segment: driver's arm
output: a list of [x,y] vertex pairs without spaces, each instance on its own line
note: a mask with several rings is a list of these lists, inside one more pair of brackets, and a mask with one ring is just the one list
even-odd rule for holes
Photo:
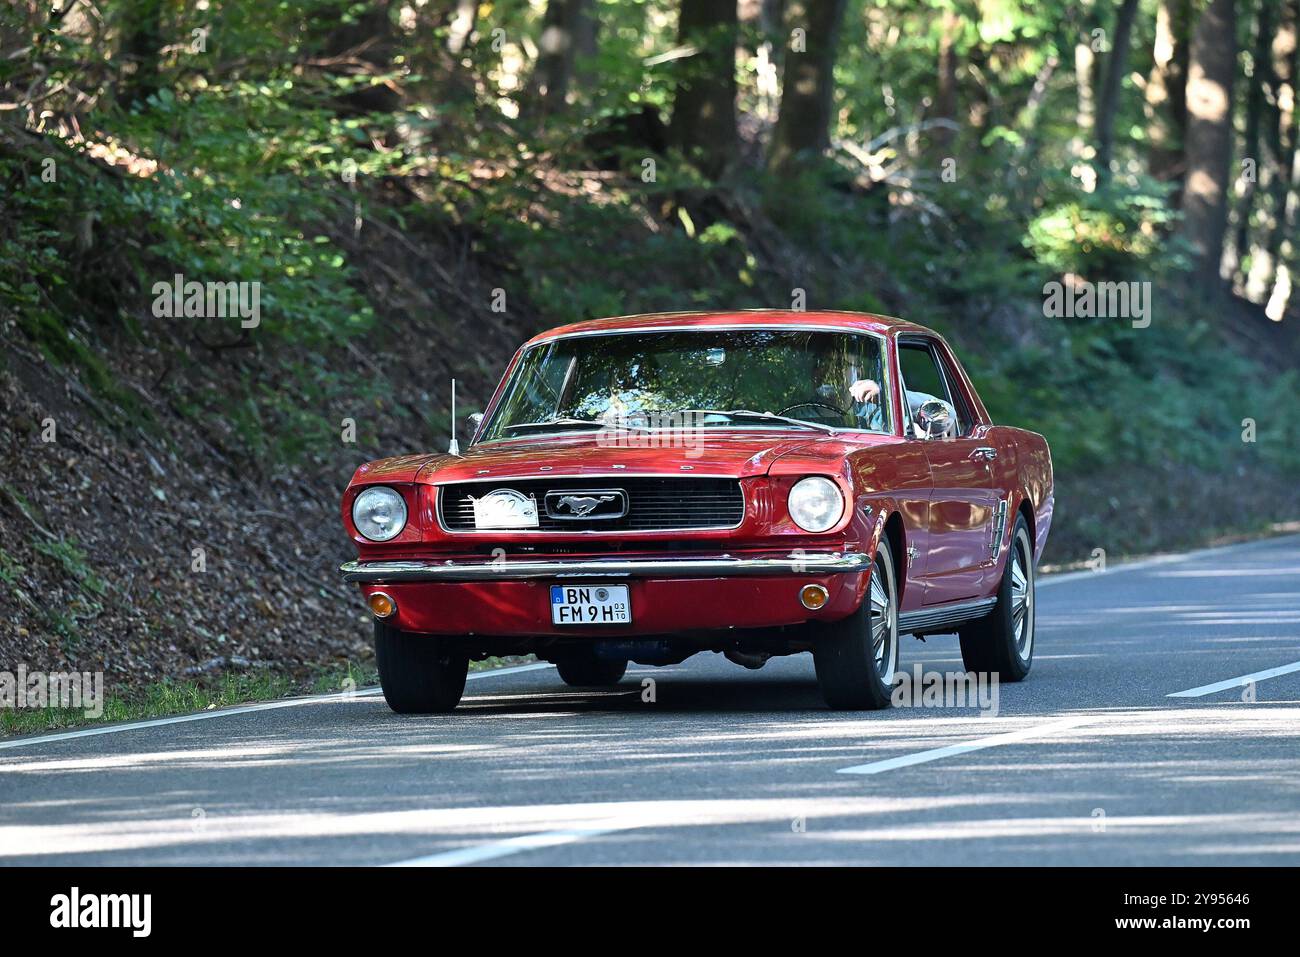
[[883,412],[881,398],[881,390],[879,385],[874,379],[860,379],[853,382],[849,389],[850,396],[853,401],[853,411],[860,428],[883,429]]
[[938,397],[927,393],[908,389],[905,390],[909,409],[909,415],[914,417],[919,407],[927,401],[938,400]]
[[859,379],[852,383],[849,390],[851,396],[855,401],[860,403],[877,400],[880,393],[879,383],[872,379]]
[[920,425],[916,421],[917,412],[922,405],[929,401],[942,401],[947,404],[946,400],[942,400],[938,397],[928,393],[910,390],[905,390],[908,407],[908,415],[909,421],[904,434],[910,433],[918,437],[923,437]]

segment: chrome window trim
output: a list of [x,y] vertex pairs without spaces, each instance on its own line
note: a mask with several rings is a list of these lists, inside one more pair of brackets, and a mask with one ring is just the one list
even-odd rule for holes
[[[795,425],[786,425],[775,421],[772,425],[728,425],[709,429],[709,434],[716,434],[730,431],[751,432],[768,432],[772,431],[788,434],[792,432],[806,433],[814,430],[827,438],[837,438],[844,435],[895,435],[895,433],[866,429],[833,427],[833,433],[816,430]],[[474,445],[494,445],[501,442],[524,441],[528,439],[567,436],[596,435],[601,430],[578,430],[571,429],[545,433],[531,433],[527,436],[502,438],[478,441]],[[680,430],[670,428],[654,429],[647,428],[630,430],[632,434],[646,434],[653,435],[669,433]]]
[[[948,401],[955,413],[961,413],[956,407],[958,403],[953,397],[957,397],[965,408],[969,428],[954,437],[958,439],[969,438],[981,423],[978,419],[974,409],[967,406],[965,394],[961,389],[954,389],[952,375],[944,356],[940,355],[940,342],[936,336],[910,332],[898,335],[894,349],[899,350],[906,346],[924,346],[929,352],[948,394]],[[899,396],[906,408],[905,383]],[[898,359],[900,372],[900,383],[902,379],[901,354]]]
[[[866,337],[878,340],[882,350],[882,393],[892,385],[889,366],[889,336],[875,331],[827,324],[775,323],[728,323],[716,325],[705,324],[637,327],[605,330],[589,330],[551,335],[531,342],[518,353],[515,369],[534,348],[570,338],[664,332],[762,331],[802,331],[827,332]],[[537,438],[560,435],[590,434],[570,430],[548,433],[533,433],[525,437],[508,437],[480,440],[476,436],[487,431],[501,403],[506,400],[508,393],[503,391],[498,401],[489,408],[470,446],[487,445],[530,438]],[[904,434],[893,428],[892,409],[887,407],[885,411],[888,422],[883,430],[835,427],[835,437],[841,434],[896,435]],[[796,426],[774,425],[758,426],[727,427],[736,431],[806,431]],[[678,430],[670,429],[647,429],[646,434],[658,434]]]
[[886,335],[871,330],[856,328],[846,328],[842,325],[799,323],[728,323],[724,324],[697,324],[631,327],[616,329],[595,329],[549,335],[531,342],[525,352],[537,346],[563,339],[603,335],[615,335],[639,333],[709,331],[820,331],[869,336],[885,341]]

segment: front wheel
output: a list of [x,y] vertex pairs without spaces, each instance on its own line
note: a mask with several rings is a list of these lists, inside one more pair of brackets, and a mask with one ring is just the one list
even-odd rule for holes
[[963,663],[968,672],[995,674],[1003,681],[1014,682],[1025,679],[1032,665],[1035,627],[1035,576],[1033,546],[1024,516],[1019,516],[1014,527],[1003,577],[998,590],[996,607],[989,614],[960,628],[959,634]]
[[868,592],[857,611],[845,619],[827,625],[814,640],[813,654],[817,677],[824,699],[833,710],[879,710],[891,705],[892,685],[898,662],[898,601],[894,567],[888,543],[882,540],[877,551],[871,574]]
[[463,693],[468,669],[468,656],[450,650],[446,639],[409,634],[376,621],[375,626],[375,641],[377,664],[384,698],[394,712],[405,714],[419,714],[449,712],[457,706]]

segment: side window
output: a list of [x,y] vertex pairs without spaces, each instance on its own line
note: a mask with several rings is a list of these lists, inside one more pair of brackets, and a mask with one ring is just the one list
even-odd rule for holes
[[938,356],[930,346],[921,342],[901,341],[899,345],[899,365],[910,414],[922,403],[932,397],[941,399],[953,406],[957,419],[958,435],[966,435],[972,427],[971,417],[960,395],[954,396],[950,390]]

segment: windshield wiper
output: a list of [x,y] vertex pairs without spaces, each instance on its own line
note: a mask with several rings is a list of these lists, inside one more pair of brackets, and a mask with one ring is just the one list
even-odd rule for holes
[[590,429],[595,430],[608,429],[619,429],[645,431],[650,431],[644,427],[620,421],[609,422],[598,420],[590,420],[575,418],[557,418],[545,421],[517,423],[504,426],[503,431],[518,431],[552,429],[565,430]]
[[781,415],[770,412],[762,412],[746,409],[724,410],[702,409],[681,410],[678,414],[707,415],[724,415],[734,419],[741,419],[778,422],[803,427],[825,432],[832,435],[836,434],[840,430],[828,425]]

